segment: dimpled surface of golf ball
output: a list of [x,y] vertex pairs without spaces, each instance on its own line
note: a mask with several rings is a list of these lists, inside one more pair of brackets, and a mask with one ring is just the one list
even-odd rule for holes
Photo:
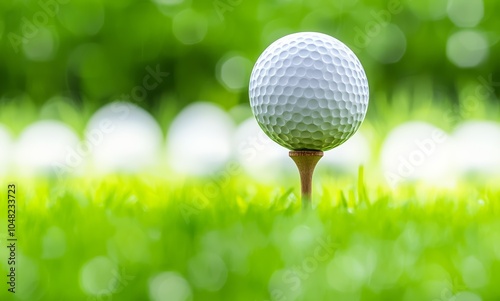
[[325,34],[310,32],[303,32],[289,35],[279,39],[269,46],[258,59],[252,71],[249,88],[250,104],[259,125],[270,138],[282,146],[292,150],[329,150],[343,143],[356,132],[364,119],[368,107],[369,91],[367,79],[363,68],[357,57],[346,45],[334,38]]

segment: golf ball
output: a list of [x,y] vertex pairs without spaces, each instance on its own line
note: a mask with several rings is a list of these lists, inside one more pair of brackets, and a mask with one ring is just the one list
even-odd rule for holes
[[260,126],[267,135],[278,144],[291,150],[329,150],[343,143],[355,133],[364,119],[367,110],[369,95],[368,82],[363,68],[356,56],[346,45],[334,38],[325,34],[310,32],[303,32],[289,35],[277,40],[266,49],[258,59],[251,74],[249,92],[251,108]]

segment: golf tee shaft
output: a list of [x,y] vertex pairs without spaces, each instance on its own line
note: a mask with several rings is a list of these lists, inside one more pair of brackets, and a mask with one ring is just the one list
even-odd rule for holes
[[302,150],[298,151],[290,151],[289,155],[295,163],[299,171],[300,178],[301,184],[302,204],[304,210],[312,207],[312,180],[315,167],[317,163],[323,155],[323,151],[307,150]]

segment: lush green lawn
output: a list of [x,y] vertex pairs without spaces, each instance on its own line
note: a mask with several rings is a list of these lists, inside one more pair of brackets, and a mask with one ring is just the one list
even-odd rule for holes
[[[7,293],[4,279],[0,295],[2,300],[146,300],[151,296],[157,296],[153,300],[309,300],[496,300],[500,294],[500,222],[499,189],[469,185],[453,191],[438,191],[415,185],[394,192],[378,187],[353,186],[334,179],[323,179],[321,187],[315,186],[319,206],[311,212],[302,212],[296,196],[296,182],[282,189],[257,185],[245,178],[235,178],[229,181],[208,180],[171,184],[164,179],[149,177],[109,177],[100,179],[77,179],[61,182],[46,180],[18,180],[17,211],[18,258],[17,299]],[[1,275],[6,275],[7,250],[2,236]],[[1,234],[6,228],[5,209],[1,206]]]

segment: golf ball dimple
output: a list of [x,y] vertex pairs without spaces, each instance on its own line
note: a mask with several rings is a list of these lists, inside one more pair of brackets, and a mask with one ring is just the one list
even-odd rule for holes
[[334,38],[325,34],[310,32],[303,32],[285,36],[272,44],[261,54],[253,69],[250,81],[249,93],[252,110],[260,126],[269,137],[277,143],[291,150],[329,150],[343,143],[356,132],[363,120],[367,111],[369,95],[368,83],[363,67],[355,55],[346,45]]

